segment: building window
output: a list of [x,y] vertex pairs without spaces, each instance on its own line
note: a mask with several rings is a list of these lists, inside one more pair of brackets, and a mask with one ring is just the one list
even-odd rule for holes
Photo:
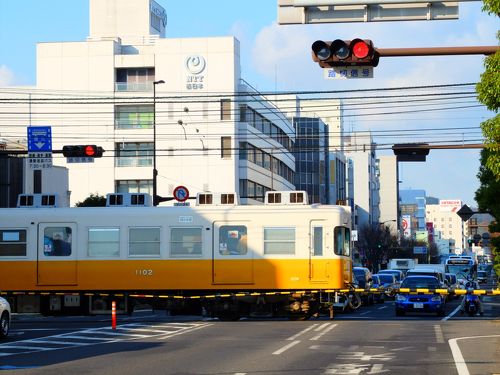
[[264,254],[284,254],[291,255],[295,254],[295,227],[279,227],[277,228],[264,228]]
[[231,157],[231,137],[221,137],[221,158],[226,159],[230,159]]
[[152,128],[153,124],[153,105],[136,105],[132,106],[115,106],[115,129],[143,129]]
[[89,257],[119,257],[119,228],[88,228],[88,253]]
[[202,256],[202,228],[183,227],[181,228],[171,228],[170,252],[171,256],[175,257],[192,256]]
[[145,193],[152,194],[152,180],[117,180],[115,183],[115,192],[120,193]]
[[231,120],[231,103],[230,99],[221,99],[221,120]]
[[129,256],[160,256],[160,228],[156,227],[143,227],[139,228],[129,228]]
[[0,231],[0,256],[27,256],[27,248],[26,237],[27,231],[24,229],[5,229]]
[[155,72],[154,68],[120,68],[116,70],[116,84],[115,91],[152,91]]
[[148,167],[152,166],[153,158],[153,142],[146,142],[142,143],[138,142],[123,142],[121,143],[116,143],[115,150],[115,163],[117,167]]

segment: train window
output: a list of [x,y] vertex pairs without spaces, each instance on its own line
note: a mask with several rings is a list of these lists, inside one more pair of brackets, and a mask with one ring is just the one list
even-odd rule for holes
[[313,255],[315,256],[319,256],[323,255],[323,227],[313,227]]
[[351,241],[350,234],[350,229],[343,227],[336,227],[334,231],[334,251],[336,255],[350,256],[350,245]]
[[9,229],[7,230],[0,230],[0,256],[27,256],[27,250],[26,235],[27,231],[24,229]]
[[219,253],[222,255],[245,255],[247,252],[247,227],[240,225],[226,225],[219,228]]
[[170,255],[174,257],[177,256],[202,256],[202,228],[196,227],[181,227],[175,228],[174,226],[171,230],[170,251]]
[[268,228],[264,228],[264,254],[295,254],[295,228],[291,227],[275,227],[271,228],[267,227]]
[[88,253],[89,257],[119,257],[119,228],[89,228],[88,233]]
[[57,227],[48,227],[44,228],[44,254],[47,256],[70,256],[72,251],[72,229],[69,227],[59,226]]
[[156,227],[135,227],[133,228],[129,228],[129,256],[160,256],[160,228]]

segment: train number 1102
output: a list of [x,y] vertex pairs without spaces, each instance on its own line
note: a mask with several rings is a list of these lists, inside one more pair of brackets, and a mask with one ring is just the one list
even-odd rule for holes
[[135,275],[138,276],[152,276],[153,274],[153,270],[151,269],[136,269],[135,271]]

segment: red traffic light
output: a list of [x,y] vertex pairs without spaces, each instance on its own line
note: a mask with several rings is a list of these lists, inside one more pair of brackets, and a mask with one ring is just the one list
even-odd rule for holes
[[84,151],[86,156],[90,157],[94,157],[96,153],[97,149],[97,147],[93,145],[86,145]]
[[337,66],[377,66],[379,61],[379,54],[373,46],[372,41],[357,38],[352,40],[343,40],[337,39],[332,42],[316,41],[312,44],[312,53],[313,61],[318,62],[321,67],[326,68]]
[[104,151],[103,148],[95,145],[68,145],[63,147],[62,152],[65,157],[85,157],[98,158],[102,157]]

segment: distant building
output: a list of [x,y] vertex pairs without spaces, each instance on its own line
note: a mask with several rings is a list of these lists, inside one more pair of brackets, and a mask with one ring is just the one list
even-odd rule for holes
[[400,220],[399,205],[399,176],[398,163],[395,156],[391,155],[379,156],[377,163],[377,173],[379,181],[380,209],[380,216],[379,220],[384,226],[388,226],[393,234],[397,234]]
[[468,234],[468,224],[459,217],[456,212],[462,206],[462,202],[460,200],[452,199],[440,200],[440,204],[436,205],[426,205],[426,221],[433,223],[435,230],[438,230],[441,234],[441,238],[451,240],[450,245],[455,247],[450,248],[450,253],[460,254],[467,249],[467,245],[466,241]]

